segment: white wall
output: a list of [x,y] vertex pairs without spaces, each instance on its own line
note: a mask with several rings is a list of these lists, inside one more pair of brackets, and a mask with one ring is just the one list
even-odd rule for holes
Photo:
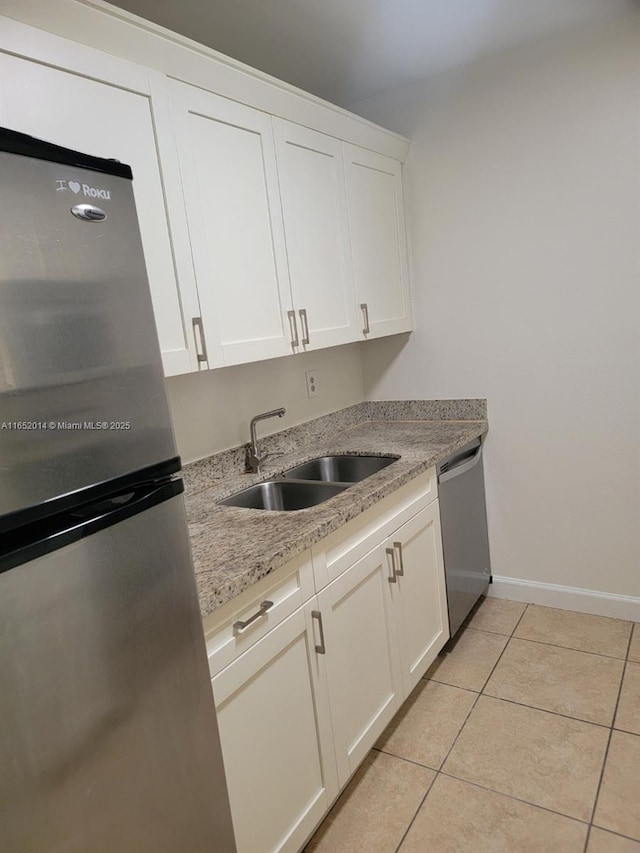
[[[359,343],[283,358],[168,378],[167,387],[179,452],[184,462],[189,462],[249,441],[249,420],[257,413],[283,406],[288,410],[284,418],[265,422],[260,429],[261,434],[269,434],[364,400],[362,364]],[[306,390],[305,370],[316,370],[319,396],[309,399]]]
[[416,331],[413,336],[371,342],[364,351],[366,392],[371,399],[414,397],[488,397],[490,434],[487,450],[487,479],[493,574],[626,595],[640,595],[640,132],[640,14],[625,19],[529,45],[356,106],[361,115],[412,137],[412,150],[405,170],[416,295]]

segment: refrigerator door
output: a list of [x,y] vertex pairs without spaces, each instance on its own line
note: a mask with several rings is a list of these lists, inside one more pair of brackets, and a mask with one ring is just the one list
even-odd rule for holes
[[[46,514],[59,508],[48,504],[53,499],[176,457],[159,351],[131,184],[127,178],[0,150],[0,475],[0,517],[39,505],[35,513]],[[87,206],[101,209],[106,218],[94,213],[83,219]]]
[[79,516],[80,523],[104,525],[100,531],[0,573],[0,817],[0,849],[5,853],[179,853],[232,853],[235,849],[215,713],[192,569],[182,497],[178,494],[114,524]]

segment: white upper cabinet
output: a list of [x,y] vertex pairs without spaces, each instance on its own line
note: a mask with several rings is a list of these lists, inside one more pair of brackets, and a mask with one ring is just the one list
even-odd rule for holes
[[[50,35],[31,31],[38,34],[24,42],[43,62],[0,52],[0,123],[10,128],[60,145],[104,158],[116,158],[132,167],[133,185],[156,322],[166,375],[183,373],[196,368],[191,320],[199,311],[193,279],[182,282],[182,292],[178,288],[175,248],[180,242],[183,249],[187,230],[176,225],[176,234],[171,234],[163,176],[176,182],[177,164],[165,141],[171,138],[171,130],[164,125],[169,113],[152,99],[150,79],[153,75],[140,67]],[[6,33],[0,39],[0,50],[13,48]],[[160,147],[165,155],[161,169],[157,152]],[[11,29],[29,30],[17,25]]]
[[350,235],[356,295],[361,315],[361,337],[368,339],[411,330],[411,315],[402,183],[401,164],[391,158],[351,145],[344,144]]
[[149,25],[142,28],[110,6],[109,11],[72,0],[38,0],[13,7],[14,18],[23,13],[29,24],[0,16],[0,124],[87,154],[118,159],[132,166],[134,191],[165,375],[257,361],[402,332],[411,329],[409,288],[400,160],[406,155],[408,141],[250,70],[190,45]]
[[346,343],[358,339],[356,309],[349,249],[342,145],[340,141],[310,129],[274,117],[276,149],[293,302],[296,312],[301,348],[306,350]]
[[280,356],[293,352],[287,312],[292,310],[271,119],[268,114],[185,84],[173,82],[172,99],[185,201],[210,366],[216,363],[228,365]]

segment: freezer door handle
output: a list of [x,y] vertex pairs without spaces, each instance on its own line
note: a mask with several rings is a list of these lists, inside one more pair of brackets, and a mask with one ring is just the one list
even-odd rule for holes
[[448,470],[440,475],[439,480],[441,484],[445,483],[453,479],[466,473],[478,465],[481,460],[483,445],[480,444],[473,456],[463,459],[459,464]]
[[119,491],[97,501],[93,501],[12,531],[2,537],[0,544],[0,574],[38,557],[57,550],[135,516],[182,493],[185,489],[182,480],[170,480],[163,483],[141,483]]

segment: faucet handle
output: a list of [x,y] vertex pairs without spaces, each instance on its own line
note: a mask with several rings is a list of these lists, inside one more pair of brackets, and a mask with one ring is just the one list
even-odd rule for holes
[[255,473],[261,473],[260,469],[263,462],[271,455],[268,452],[261,456],[257,455],[250,446],[247,449],[246,459],[247,463],[247,469]]

